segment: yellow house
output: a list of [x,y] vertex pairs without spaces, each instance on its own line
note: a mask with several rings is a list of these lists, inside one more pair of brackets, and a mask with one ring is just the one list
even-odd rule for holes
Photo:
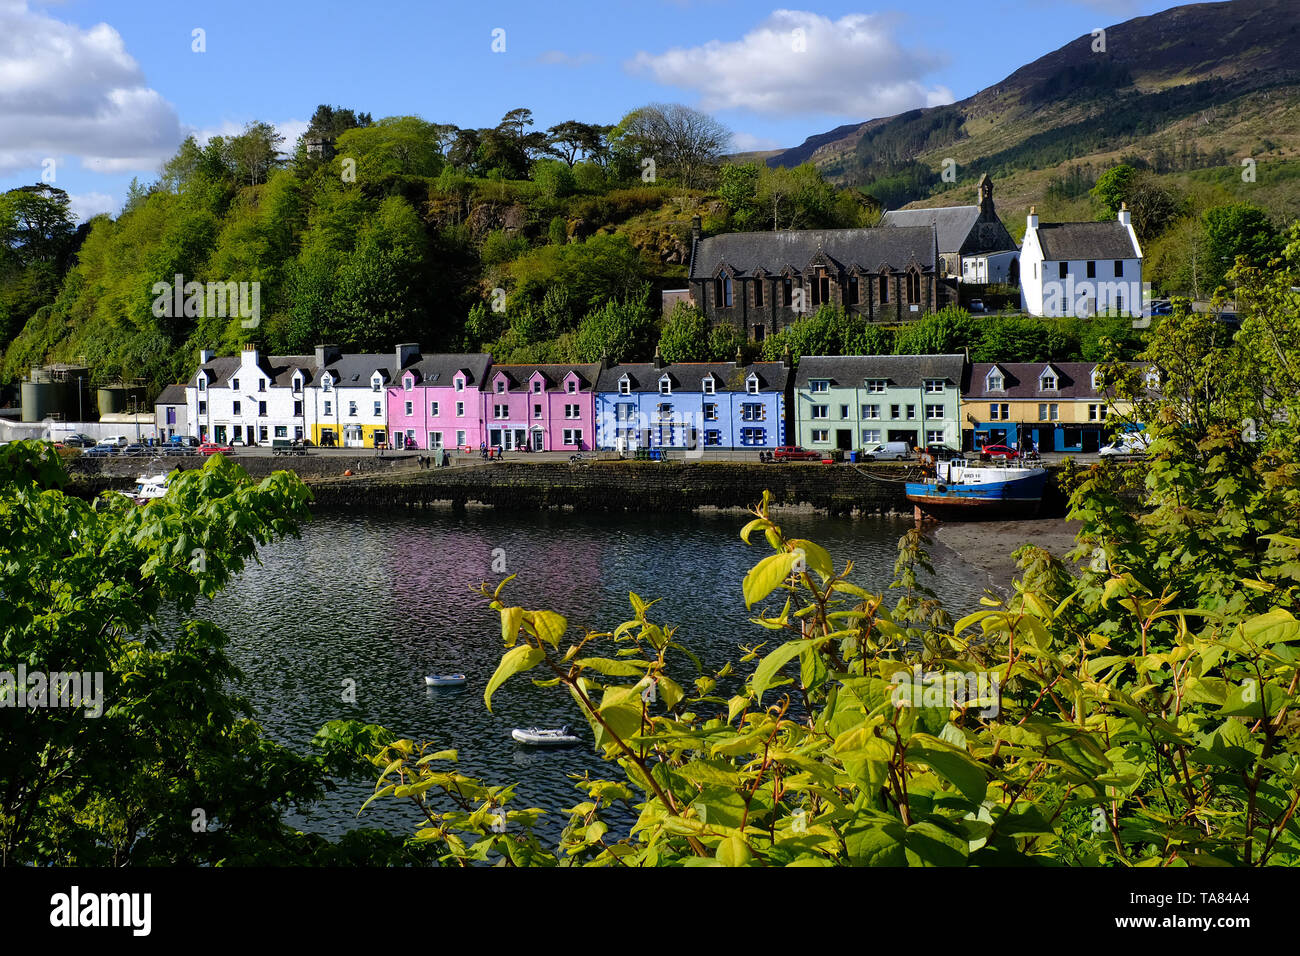
[[964,446],[968,451],[997,443],[1026,450],[1032,445],[1040,452],[1097,452],[1113,430],[1107,420],[1129,411],[1129,404],[1114,399],[1113,393],[1102,384],[1099,363],[1073,362],[1040,362],[1032,363],[971,363],[961,405]]

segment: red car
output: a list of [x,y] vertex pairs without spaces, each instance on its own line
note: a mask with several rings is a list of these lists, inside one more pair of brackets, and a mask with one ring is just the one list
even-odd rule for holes
[[233,450],[230,446],[222,445],[212,442],[204,442],[197,449],[198,453],[207,456],[217,453],[228,455],[232,454]]
[[986,445],[980,451],[981,460],[988,461],[995,459],[1000,459],[1004,461],[1015,460],[1020,457],[1020,451],[1002,444],[996,444],[994,445]]
[[787,446],[778,446],[769,456],[770,460],[777,461],[820,461],[823,457],[821,453],[804,449],[799,446]]

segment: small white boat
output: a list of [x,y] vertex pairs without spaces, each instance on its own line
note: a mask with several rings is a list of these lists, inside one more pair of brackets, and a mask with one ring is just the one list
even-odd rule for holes
[[425,677],[425,682],[427,686],[443,687],[452,686],[460,686],[465,684],[467,680],[466,675],[462,673],[455,674],[430,675]]
[[576,744],[580,742],[579,738],[571,734],[569,728],[566,726],[558,729],[530,728],[523,729],[517,728],[512,730],[512,738],[522,744],[537,746],[555,746]]
[[120,492],[128,497],[138,504],[143,504],[148,501],[164,497],[166,493],[166,485],[169,475],[161,473],[153,476],[139,475],[136,486],[131,492]]

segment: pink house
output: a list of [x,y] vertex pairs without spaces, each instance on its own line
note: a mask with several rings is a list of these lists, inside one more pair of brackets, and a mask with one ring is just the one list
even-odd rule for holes
[[406,352],[394,378],[396,384],[387,388],[388,422],[393,444],[404,438],[406,446],[422,449],[459,448],[476,451],[486,439],[484,428],[482,390],[491,365],[491,355],[486,353],[420,355],[416,349]]
[[489,369],[482,395],[482,419],[488,445],[512,449],[527,447],[537,451],[574,451],[589,450],[595,447],[595,387],[601,368],[601,363],[572,365],[494,365]]

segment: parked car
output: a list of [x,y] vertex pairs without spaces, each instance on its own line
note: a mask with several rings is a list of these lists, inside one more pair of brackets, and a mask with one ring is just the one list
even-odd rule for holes
[[171,457],[178,457],[187,456],[196,452],[196,449],[179,444],[166,443],[163,447],[162,452],[164,456]]
[[198,453],[204,455],[210,455],[220,453],[227,455],[231,455],[233,451],[232,447],[227,445],[221,445],[214,442],[205,442],[198,447]]
[[961,452],[941,443],[932,443],[925,448],[926,453],[936,460],[945,461],[955,457],[960,457]]
[[912,449],[909,443],[905,441],[889,441],[876,443],[866,448],[863,457],[868,461],[883,460],[901,460],[910,457]]
[[823,459],[822,453],[805,449],[799,446],[788,445],[775,448],[770,454],[768,460],[780,462],[787,461],[814,461]]
[[99,439],[96,445],[105,446],[113,446],[119,448],[124,447],[130,443],[126,436],[113,436]]
[[95,458],[102,457],[110,457],[118,455],[119,450],[115,445],[97,444],[83,450],[83,457],[91,457]]
[[1172,315],[1172,305],[1170,301],[1166,299],[1157,299],[1150,302],[1150,314],[1154,316],[1167,315]]
[[150,450],[148,446],[142,443],[133,443],[122,447],[119,452],[122,456],[141,456],[149,454]]
[[197,448],[200,443],[196,437],[179,435],[173,435],[168,441],[168,445],[174,445],[186,448]]
[[96,444],[96,440],[89,436],[78,433],[61,438],[54,443],[57,445],[62,445],[66,447],[87,448],[92,447]]
[[1099,454],[1102,458],[1144,454],[1149,446],[1150,439],[1145,432],[1127,432],[1120,435],[1113,441],[1099,450]]
[[987,310],[985,305],[981,299],[972,299],[969,304],[969,312],[973,314],[978,313],[985,313]]
[[998,460],[1007,461],[1016,460],[1020,458],[1020,451],[1003,444],[995,444],[993,445],[987,445],[980,449],[980,458],[984,461]]

